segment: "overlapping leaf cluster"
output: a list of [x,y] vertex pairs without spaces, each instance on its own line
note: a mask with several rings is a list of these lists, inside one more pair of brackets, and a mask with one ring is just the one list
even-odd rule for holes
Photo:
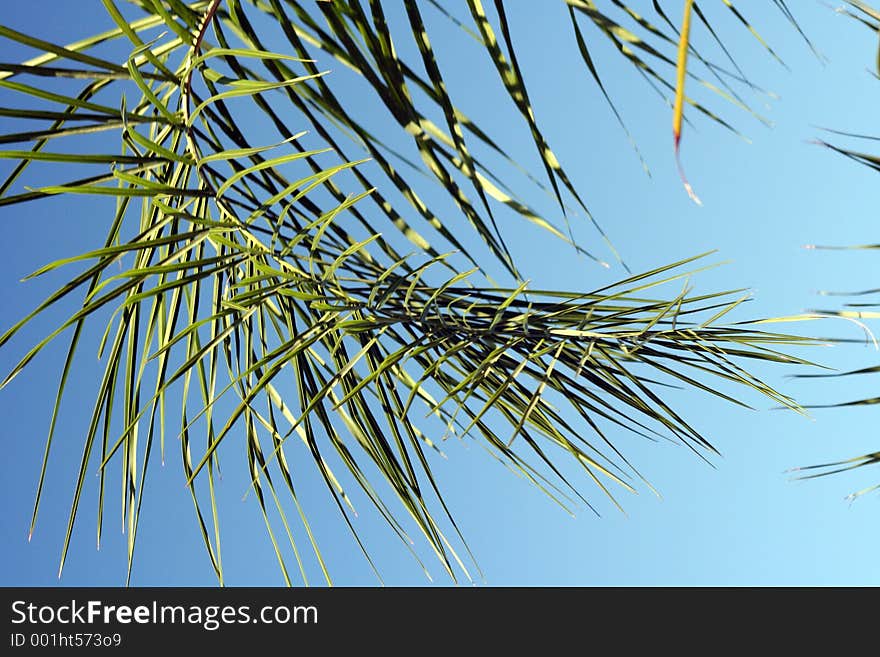
[[[424,73],[397,57],[381,3],[254,0],[251,4],[272,18],[290,45],[283,53],[266,47],[240,1],[137,0],[146,17],[129,20],[111,0],[102,0],[116,29],[63,47],[2,26],[0,36],[44,52],[23,64],[0,64],[0,85],[12,105],[1,112],[16,128],[0,136],[14,167],[0,189],[0,205],[11,206],[54,195],[107,195],[116,200],[104,243],[93,251],[46,265],[35,276],[72,266],[78,272],[0,338],[4,346],[35,317],[76,294],[80,307],[27,353],[4,381],[6,385],[53,339],[70,334],[46,448],[48,459],[65,388],[74,376],[74,358],[88,322],[107,326],[99,347],[104,367],[87,430],[62,557],[63,567],[88,472],[99,469],[98,540],[102,533],[106,475],[112,463],[120,466],[130,573],[139,518],[151,465],[168,443],[180,445],[184,472],[208,554],[221,584],[223,575],[216,481],[220,447],[245,455],[255,493],[286,582],[309,581],[308,559],[295,536],[304,532],[325,579],[331,580],[301,503],[298,470],[314,466],[366,556],[352,518],[357,500],[371,504],[408,546],[412,531],[420,533],[452,577],[471,576],[462,541],[432,474],[431,462],[446,435],[468,436],[564,505],[577,494],[556,461],[562,449],[602,491],[631,488],[639,475],[615,443],[620,432],[669,437],[700,451],[712,446],[663,399],[669,383],[683,384],[737,402],[717,385],[723,380],[795,408],[795,404],[743,369],[746,361],[802,362],[775,349],[804,341],[721,320],[744,299],[741,292],[700,295],[654,291],[688,275],[686,260],[586,292],[530,290],[506,249],[494,215],[501,210],[535,221],[569,243],[573,239],[515,197],[509,184],[483,166],[464,138],[503,155],[502,148],[463,114],[448,96],[420,13],[440,3],[404,2]],[[386,147],[357,122],[356,103],[337,94],[311,56],[317,47],[363,74],[401,128],[412,135],[423,164],[459,208],[461,215],[442,222],[392,164]],[[466,6],[512,100],[525,119],[561,207],[565,193],[581,200],[542,134],[524,88],[503,3],[490,18],[478,0]],[[599,80],[578,21],[587,18],[650,78],[669,87],[635,51],[675,64],[589,2],[568,0],[577,42],[592,74]],[[458,236],[467,221],[516,282],[507,288],[481,282],[492,268],[471,255]],[[50,185],[21,187],[27,168],[55,163],[83,175]],[[377,165],[384,179],[371,181],[341,144],[340,134],[349,134]],[[674,40],[618,1],[608,5],[674,49]],[[411,99],[414,86],[443,112],[445,129],[430,122]],[[258,116],[275,128],[282,141],[256,143],[248,130]],[[409,256],[382,233],[390,224],[418,249]],[[127,41],[130,55],[117,62],[99,53],[112,42]],[[460,272],[444,248],[458,249],[474,266]],[[381,191],[390,185],[409,203],[397,208]],[[413,217],[445,246],[437,251],[417,229]],[[303,145],[306,127],[326,146],[316,150]],[[52,87],[45,79],[83,85]],[[293,529],[291,507],[303,529]]]

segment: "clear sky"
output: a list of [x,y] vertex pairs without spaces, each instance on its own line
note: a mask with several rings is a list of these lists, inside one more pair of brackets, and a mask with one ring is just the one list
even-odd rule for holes
[[[807,252],[801,245],[876,243],[877,174],[812,144],[823,126],[870,134],[875,128],[880,86],[870,72],[876,60],[876,35],[818,2],[791,2],[805,30],[828,60],[821,63],[768,2],[749,3],[750,16],[791,70],[774,62],[754,39],[726,15],[722,32],[751,79],[780,96],[775,100],[750,97],[756,109],[774,121],[771,129],[721,100],[712,103],[750,139],[751,144],[700,118],[685,131],[682,158],[705,207],[695,207],[683,192],[672,161],[669,108],[592,31],[603,76],[652,172],[649,179],[585,70],[570,36],[563,2],[509,3],[511,21],[532,102],[549,140],[598,219],[634,270],[646,269],[715,248],[729,264],[693,279],[698,291],[752,287],[756,299],[738,312],[737,319],[787,314],[829,304],[814,291],[876,288],[872,252]],[[880,510],[876,494],[849,505],[844,496],[873,482],[879,471],[794,483],[785,469],[880,450],[873,409],[815,411],[811,419],[768,409],[766,400],[749,398],[760,410],[753,413],[687,391],[676,396],[677,408],[723,452],[709,467],[684,448],[620,438],[660,494],[620,495],[627,515],[617,512],[585,479],[581,490],[597,503],[601,518],[584,509],[573,519],[528,484],[512,476],[472,443],[444,444],[448,460],[433,463],[451,507],[490,585],[725,585],[880,584],[876,555]],[[91,405],[98,363],[82,356],[68,400],[38,526],[31,544],[25,538],[64,344],[49,349],[0,396],[4,514],[0,514],[0,585],[53,585],[84,431]],[[0,263],[0,324],[4,329],[33,307],[58,279],[21,284],[18,279],[48,261],[97,246],[112,206],[103,201],[55,199],[0,210],[7,249]],[[209,585],[214,583],[179,467],[179,456],[172,446],[167,466],[154,468],[143,513],[133,583],[141,585]],[[515,157],[540,172],[528,134],[507,101],[484,52],[436,14],[425,9],[450,88],[467,112],[507,140]],[[282,582],[255,500],[240,501],[245,487],[244,461],[228,448],[222,485],[225,571],[230,585],[274,585]],[[509,216],[504,231],[516,259],[537,288],[594,288],[624,274],[619,268],[608,273]],[[118,502],[109,505],[105,543],[95,551],[95,485],[88,488],[62,585],[116,585],[125,582],[125,541],[118,532]],[[3,23],[50,40],[71,41],[109,25],[98,0],[44,0],[40,3],[8,3]],[[369,585],[377,582],[317,482],[312,483],[307,504],[335,584]],[[358,525],[387,584],[428,584],[418,565],[377,518],[363,513]],[[806,382],[784,378],[803,369],[759,368],[769,381],[807,404],[873,396],[873,379]],[[809,355],[840,369],[876,364],[880,354],[859,345],[815,350]],[[31,334],[0,351],[0,369],[6,371],[53,320],[35,323]],[[860,336],[851,326],[832,322],[805,327],[822,335]],[[595,233],[583,221],[576,230],[580,242],[601,252]],[[0,61],[24,59],[25,49],[0,41]],[[450,583],[427,551],[417,548],[439,585]],[[365,102],[364,120],[381,130],[381,115]],[[693,43],[710,49],[706,31],[695,26]],[[549,201],[528,190],[535,205],[553,211]],[[1,91],[0,106],[16,103]],[[680,2],[671,2],[669,12],[678,15]],[[391,144],[407,143],[388,131]]]

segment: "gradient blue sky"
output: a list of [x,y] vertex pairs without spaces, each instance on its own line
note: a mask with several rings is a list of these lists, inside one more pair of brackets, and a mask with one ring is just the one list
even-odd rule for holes
[[[549,141],[615,244],[636,271],[716,248],[727,265],[694,278],[697,291],[753,287],[756,299],[739,313],[738,319],[793,313],[822,304],[814,290],[871,288],[876,255],[869,252],[809,252],[801,245],[876,243],[876,174],[808,142],[821,134],[816,125],[869,133],[875,128],[880,87],[868,72],[876,57],[876,36],[818,2],[795,2],[798,19],[829,61],[821,64],[768,1],[749,8],[749,15],[792,70],[783,68],[726,15],[722,32],[752,80],[780,95],[778,100],[754,99],[755,107],[775,122],[772,130],[724,102],[713,101],[751,140],[751,144],[704,120],[686,129],[682,157],[705,206],[698,209],[684,195],[672,161],[669,111],[634,71],[597,38],[596,54],[606,82],[652,171],[648,178],[576,54],[562,3],[537,3],[511,3],[510,16],[531,98]],[[530,486],[512,476],[471,443],[445,444],[449,459],[432,464],[489,585],[723,585],[880,584],[876,555],[880,510],[876,495],[848,505],[843,496],[871,483],[880,473],[868,471],[811,482],[791,482],[784,470],[880,449],[873,409],[816,411],[811,419],[777,411],[748,412],[689,392],[676,396],[678,407],[724,454],[709,466],[684,449],[622,437],[621,442],[661,494],[620,495],[627,515],[617,512],[584,478],[582,490],[597,502],[601,518],[584,509],[573,519]],[[90,411],[97,364],[83,356],[67,402],[37,530],[30,545],[25,538],[64,343],[58,342],[0,394],[4,456],[0,484],[6,510],[0,517],[0,585],[54,585],[84,425]],[[0,323],[5,329],[62,279],[19,284],[19,279],[45,262],[97,246],[109,214],[106,201],[54,199],[0,211],[7,248],[0,269],[4,295]],[[154,467],[141,523],[134,585],[213,585],[173,444],[166,467]],[[426,10],[448,85],[468,113],[508,141],[513,155],[539,172],[528,134],[509,105],[485,54],[432,11]],[[274,585],[282,582],[255,500],[241,501],[246,479],[232,449],[225,458],[226,473],[222,485],[225,571],[229,585]],[[605,272],[517,220],[510,220],[504,236],[536,287],[582,289],[606,284],[622,271]],[[118,530],[118,507],[111,504],[101,552],[94,546],[94,486],[88,489],[62,585],[118,585],[125,580],[125,542]],[[4,6],[3,23],[51,40],[69,41],[109,25],[98,0],[45,0]],[[309,481],[307,505],[335,584],[370,585],[377,582],[317,482]],[[358,523],[386,584],[428,584],[418,565],[376,517],[364,513]],[[770,381],[807,403],[872,396],[871,378],[823,383],[786,380],[783,375],[803,370],[759,369]],[[859,346],[814,350],[813,357],[841,369],[877,363],[880,354]],[[30,335],[0,351],[0,369],[6,371],[53,322],[50,317],[35,324]],[[860,337],[851,326],[832,322],[806,327],[819,333]],[[22,47],[0,41],[0,60],[16,61],[28,55]],[[429,553],[417,548],[438,583],[450,583]],[[585,221],[576,230],[581,243],[602,250]],[[364,121],[381,126],[381,115],[365,103]],[[707,33],[696,26],[692,39],[708,48]],[[551,203],[533,194],[532,202],[552,212]],[[14,104],[7,92],[0,91],[0,104]],[[392,144],[405,142],[388,132]]]

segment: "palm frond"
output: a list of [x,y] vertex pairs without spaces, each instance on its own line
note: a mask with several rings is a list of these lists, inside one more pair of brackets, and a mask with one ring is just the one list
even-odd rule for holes
[[[877,288],[866,287],[860,290],[844,292],[834,291],[819,291],[820,295],[827,297],[859,297],[858,301],[847,303],[841,309],[825,308],[814,311],[825,316],[847,318],[857,320],[872,320],[880,318],[880,302],[869,299],[880,292]],[[872,453],[845,460],[795,469],[807,472],[802,478],[814,478],[848,471],[876,464],[878,460],[878,453]],[[853,18],[876,34],[880,32],[880,11],[859,0],[845,0],[847,5],[836,10]],[[864,147],[841,146],[818,139],[818,144],[837,154],[841,155],[876,171],[880,171],[880,156],[865,152]],[[846,408],[872,406],[880,402],[880,398],[873,396],[834,403],[810,406],[810,408]],[[848,371],[821,375],[802,375],[803,378],[821,376],[848,377],[870,375],[880,371],[880,366],[867,366]],[[875,141],[880,137],[831,129],[826,131],[838,138],[844,137],[862,143]],[[826,245],[808,245],[809,249],[840,250],[878,250],[880,246],[875,244],[846,246]],[[878,489],[880,485],[870,487],[849,495],[850,501]],[[880,76],[880,60],[878,60],[875,76]]]
[[[79,267],[76,273],[0,337],[2,348],[70,296],[79,298],[79,308],[25,354],[1,383],[6,387],[54,339],[70,334],[50,425],[31,524],[35,528],[63,397],[86,324],[107,325],[98,349],[104,367],[86,432],[60,563],[64,567],[88,472],[98,466],[97,539],[103,532],[105,481],[111,462],[122,469],[122,504],[131,576],[140,514],[153,462],[165,458],[166,435],[175,435],[206,551],[220,583],[224,581],[216,484],[221,446],[233,443],[245,456],[253,490],[286,583],[295,582],[291,552],[303,583],[310,577],[288,515],[290,498],[327,583],[331,578],[300,501],[289,439],[302,444],[358,545],[373,564],[352,522],[356,500],[365,499],[408,547],[415,527],[451,578],[471,577],[472,559],[433,475],[430,460],[446,436],[470,437],[565,507],[581,495],[557,463],[560,449],[611,499],[644,479],[614,440],[620,433],[670,438],[701,454],[714,449],[707,438],[664,399],[669,384],[684,385],[744,406],[721,382],[796,410],[797,404],[747,371],[748,362],[805,363],[779,350],[812,341],[721,320],[744,301],[741,291],[699,295],[679,288],[697,258],[676,262],[585,293],[532,289],[516,268],[504,244],[492,207],[498,203],[574,245],[572,237],[520,201],[502,177],[488,170],[468,144],[478,142],[505,155],[492,137],[465,116],[447,93],[421,11],[431,3],[406,2],[405,10],[427,78],[397,56],[380,2],[323,2],[313,7],[290,0],[253,0],[249,4],[273,19],[291,48],[287,54],[268,49],[241,2],[135,0],[148,16],[130,22],[112,0],[103,2],[118,28],[62,47],[4,28],[0,35],[43,52],[23,64],[0,65],[0,85],[16,102],[2,114],[17,126],[0,140],[15,147],[0,155],[16,163],[0,189],[0,205],[13,206],[52,196],[103,195],[117,202],[103,245],[40,267],[31,277]],[[387,147],[358,123],[353,106],[339,97],[312,55],[317,48],[361,74],[403,130],[412,135],[425,166],[515,282],[505,287],[476,280],[490,270],[455,238],[460,227],[443,223],[392,165]],[[564,191],[586,208],[537,124],[513,47],[512,26],[499,0],[494,21],[479,0],[468,1],[476,32],[528,127],[559,205],[565,208]],[[620,52],[656,81],[663,80],[632,49],[676,65],[587,1],[569,0],[568,5],[619,46]],[[376,185],[340,145],[339,135],[348,133],[370,156],[385,178]],[[460,270],[449,251],[433,247],[405,217],[414,213],[473,266]],[[653,37],[674,48],[674,39],[619,2],[612,4]],[[91,53],[95,46],[125,40],[130,53],[118,63]],[[430,122],[412,98],[416,86],[445,119],[446,130]],[[389,221],[418,251],[409,255],[382,233],[380,221]],[[260,119],[281,136],[275,144],[253,142]],[[31,166],[39,176],[64,176],[38,186],[20,184]],[[390,185],[413,207],[397,209],[380,191]],[[320,144],[312,148],[303,133],[311,127]]]

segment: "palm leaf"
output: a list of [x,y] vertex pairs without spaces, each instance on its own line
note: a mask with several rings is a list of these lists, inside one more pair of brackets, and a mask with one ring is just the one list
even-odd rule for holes
[[[118,28],[62,47],[4,28],[0,35],[44,52],[26,63],[3,66],[0,84],[21,109],[3,110],[14,126],[0,141],[16,146],[1,155],[17,164],[0,189],[0,205],[15,205],[55,195],[110,195],[118,203],[102,245],[42,266],[34,277],[75,266],[84,267],[0,337],[2,348],[72,294],[81,299],[79,308],[27,352],[2,381],[6,387],[53,339],[71,333],[50,425],[30,530],[36,526],[59,409],[86,323],[106,324],[99,348],[104,368],[87,428],[60,561],[63,569],[79,514],[86,473],[99,467],[98,541],[102,532],[106,474],[119,462],[129,577],[134,567],[137,529],[157,446],[164,462],[166,433],[180,439],[183,471],[208,557],[221,585],[224,580],[216,480],[222,448],[232,442],[243,456],[285,583],[309,577],[292,519],[300,520],[327,584],[332,581],[301,503],[296,470],[314,467],[363,553],[372,562],[351,520],[357,500],[365,500],[409,547],[417,531],[451,578],[471,578],[473,560],[436,483],[429,460],[439,449],[439,434],[473,438],[506,465],[569,509],[573,497],[590,504],[558,464],[559,450],[611,499],[645,481],[614,441],[621,433],[668,437],[703,455],[714,450],[708,439],[664,399],[670,385],[684,385],[744,406],[721,382],[793,409],[798,405],[748,372],[748,362],[805,363],[779,349],[812,341],[720,320],[742,303],[741,293],[668,293],[694,272],[695,258],[672,263],[587,292],[531,289],[507,251],[498,222],[503,213],[524,217],[574,246],[574,236],[518,199],[508,173],[489,169],[473,145],[507,158],[501,143],[467,117],[446,90],[422,11],[437,3],[405,3],[411,35],[391,34],[380,3],[253,0],[247,4],[281,33],[291,52],[272,52],[240,2],[135,0],[147,17],[129,21],[112,0],[103,3]],[[460,211],[444,224],[392,163],[396,155],[358,122],[354,108],[314,61],[319,50],[360,73],[399,127],[412,136],[424,169]],[[467,2],[480,41],[530,132],[561,214],[568,220],[570,202],[587,207],[541,131],[514,48],[514,26],[499,0],[493,15],[477,0]],[[596,83],[600,78],[577,17],[587,19],[644,73],[672,88],[654,65],[676,66],[659,48],[674,47],[678,40],[617,1],[614,10],[646,34],[640,38],[588,1],[568,0],[580,51]],[[470,226],[514,282],[507,285],[485,282],[492,268],[456,238],[462,221]],[[393,39],[414,36],[425,77],[397,54]],[[281,137],[273,146],[253,142],[248,129],[262,119]],[[373,160],[379,181],[340,145],[348,136]],[[381,231],[387,222],[418,250],[409,256]],[[91,54],[93,47],[118,41],[119,62]],[[46,184],[22,188],[19,179],[31,166]],[[96,148],[63,149],[69,137],[92,140]],[[408,204],[397,207],[381,193],[395,187]],[[461,270],[445,247],[458,249],[471,266]],[[309,457],[291,458],[291,438],[304,445]],[[313,129],[319,148],[303,144],[304,130]],[[425,118],[435,109],[444,119],[445,129]],[[45,129],[17,128],[48,120]],[[425,93],[417,106],[413,88]]]
[[[813,312],[826,316],[847,318],[860,321],[880,318],[880,303],[869,299],[879,291],[866,285],[864,289],[849,292],[821,291],[821,296],[840,297],[860,297],[859,301],[846,304],[842,309],[820,309]],[[877,464],[879,454],[873,453],[836,462],[797,468],[795,472],[806,472],[801,478],[816,478]],[[875,33],[880,33],[880,11],[859,0],[846,0],[847,6],[837,10],[851,16]],[[880,172],[880,157],[865,151],[864,147],[841,146],[819,139],[818,144],[837,154],[842,155],[864,166]],[[846,408],[872,406],[880,402],[880,398],[872,396],[853,400],[811,406],[811,408]],[[805,377],[825,376],[844,377],[869,375],[880,371],[879,366],[867,366],[848,371],[819,375],[801,375]],[[817,250],[875,250],[880,248],[876,243],[850,246],[810,245],[806,248]],[[832,135],[862,142],[875,141],[879,138],[870,135],[836,130],[828,130]],[[852,500],[872,491],[877,490],[878,486],[872,486],[850,495],[848,499]],[[861,299],[869,296],[868,300]]]

